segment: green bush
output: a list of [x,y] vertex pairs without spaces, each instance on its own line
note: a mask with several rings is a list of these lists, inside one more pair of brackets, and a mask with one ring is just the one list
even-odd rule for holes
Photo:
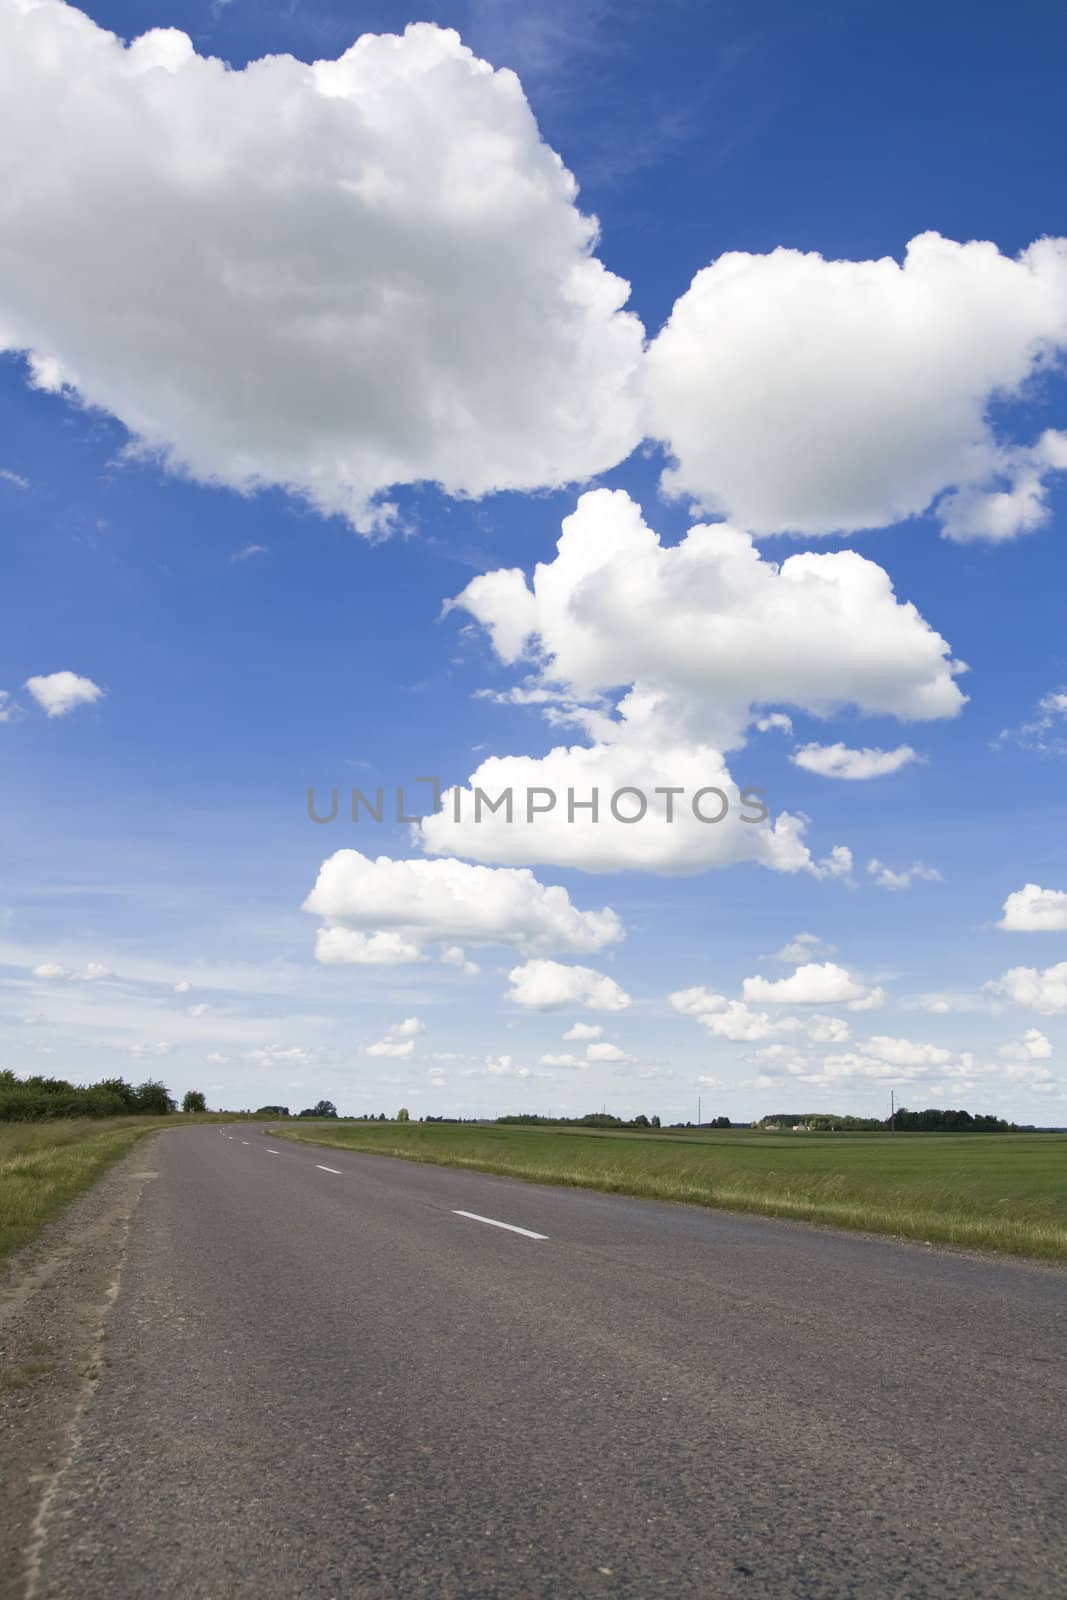
[[162,1083],[150,1081],[135,1088],[119,1078],[88,1086],[75,1086],[65,1080],[35,1076],[20,1081],[9,1069],[0,1072],[0,1122],[24,1122],[79,1118],[110,1118],[136,1114],[167,1114],[175,1109],[175,1103]]

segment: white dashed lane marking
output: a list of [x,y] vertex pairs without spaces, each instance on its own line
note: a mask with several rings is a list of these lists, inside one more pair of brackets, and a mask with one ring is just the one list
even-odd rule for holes
[[546,1240],[548,1236],[531,1230],[463,1210],[454,1210],[453,1214],[488,1225],[515,1233],[534,1240]]

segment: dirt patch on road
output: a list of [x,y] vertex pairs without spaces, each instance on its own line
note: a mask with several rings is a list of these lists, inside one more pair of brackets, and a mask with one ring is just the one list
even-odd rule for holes
[[0,1266],[0,1432],[4,1440],[0,1517],[0,1593],[4,1600],[22,1600],[33,1593],[37,1555],[44,1536],[48,1507],[76,1440],[78,1423],[106,1355],[107,1320],[121,1276],[130,1221],[146,1184],[154,1177],[158,1134],[141,1141],[32,1243]]

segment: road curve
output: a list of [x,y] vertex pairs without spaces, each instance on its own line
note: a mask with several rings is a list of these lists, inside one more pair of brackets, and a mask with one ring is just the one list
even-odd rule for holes
[[157,1142],[159,1174],[143,1193],[108,1331],[106,1363],[46,1512],[35,1598],[58,1600],[335,1598],[339,1600],[574,1600],[613,1596],[711,1600],[944,1600],[1067,1594],[1067,1274],[783,1223],[570,1190],[286,1142],[240,1126],[176,1131]]

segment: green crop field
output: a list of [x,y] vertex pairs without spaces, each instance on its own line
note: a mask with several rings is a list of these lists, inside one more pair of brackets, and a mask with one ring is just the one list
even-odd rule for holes
[[272,1136],[508,1175],[534,1182],[568,1185],[794,1219],[1055,1260],[1067,1260],[1067,1134],[767,1134],[740,1130],[684,1133],[611,1133],[509,1126],[340,1122],[305,1126],[273,1125]]

